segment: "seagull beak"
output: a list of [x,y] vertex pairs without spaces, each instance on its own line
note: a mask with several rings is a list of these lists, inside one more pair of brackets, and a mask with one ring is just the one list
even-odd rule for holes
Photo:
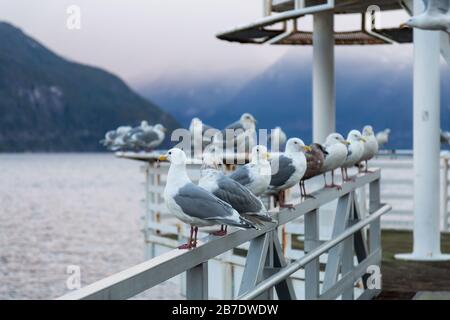
[[350,142],[346,140],[344,140],[341,142],[345,145],[350,145]]
[[158,159],[160,161],[167,161],[168,159],[169,158],[165,155],[160,155]]
[[366,139],[362,138],[361,137],[361,141],[364,143],[366,143]]
[[402,29],[409,29],[410,28],[406,23],[402,23],[399,27]]
[[311,152],[312,150],[313,149],[309,146],[303,146],[303,150],[306,152]]
[[271,154],[267,152],[265,155],[266,160],[270,160],[271,158]]
[[163,133],[164,132],[167,132],[167,129],[166,128],[162,128]]

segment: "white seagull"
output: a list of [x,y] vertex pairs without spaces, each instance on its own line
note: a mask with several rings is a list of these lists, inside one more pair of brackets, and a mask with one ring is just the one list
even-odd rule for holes
[[418,15],[412,17],[405,23],[400,26],[405,27],[417,28],[427,30],[432,30],[450,32],[450,0],[423,0],[425,7],[425,11]]
[[137,148],[141,148],[147,151],[149,151],[159,146],[163,142],[165,135],[166,130],[163,125],[159,124],[154,125],[156,126],[148,126],[137,130],[131,134],[129,140],[131,145]]
[[215,133],[219,131],[219,130],[212,127],[203,123],[199,118],[193,118],[189,127],[189,129],[191,136],[191,140],[194,144],[194,146],[201,146],[202,148],[210,144]]
[[363,132],[362,135],[365,140],[363,154],[360,161],[364,161],[365,163],[365,172],[368,172],[368,160],[372,159],[378,152],[378,142],[374,134],[374,132],[372,126],[368,125],[363,128]]
[[[268,215],[267,210],[260,199],[254,195],[251,191],[236,181],[225,175],[222,171],[216,168],[223,164],[221,152],[214,146],[208,146],[203,154],[203,167],[201,171],[201,177],[199,181],[199,186],[210,192],[217,197],[231,205],[237,212],[247,220],[259,225],[265,222],[272,222],[272,218]],[[220,231],[214,234],[221,236],[227,234],[227,229],[222,226]]]
[[386,129],[376,134],[376,138],[378,143],[379,148],[383,147],[384,145],[388,143],[389,139],[389,136],[391,132],[391,129]]
[[[334,170],[340,168],[344,163],[347,157],[347,147],[349,144],[349,142],[345,140],[341,134],[337,133],[331,133],[327,138],[323,145],[327,154],[325,156],[324,164],[321,170],[324,176],[325,184],[325,188],[330,188],[335,187],[339,188],[342,186],[334,184]],[[326,173],[331,171],[331,185],[328,185],[326,179]]]
[[164,197],[167,208],[179,219],[192,227],[188,243],[179,247],[181,249],[188,249],[196,246],[198,227],[217,225],[229,225],[244,229],[258,229],[253,223],[240,216],[238,212],[227,203],[221,200],[206,190],[192,183],[187,174],[186,165],[186,156],[184,152],[176,147],[168,151],[166,155],[161,155],[158,160],[162,161],[169,160],[171,163],[167,177],[167,181],[164,192]]
[[269,137],[269,141],[271,148],[271,150],[274,150],[274,147],[280,148],[280,147],[284,146],[287,140],[287,137],[285,133],[281,128],[281,127],[278,126],[271,130],[271,133]]
[[280,207],[283,208],[287,207],[291,208],[294,206],[285,204],[285,190],[286,190],[298,184],[304,175],[307,167],[307,161],[305,156],[305,152],[312,151],[310,147],[305,145],[301,139],[297,138],[292,138],[287,141],[286,147],[286,151],[275,156],[275,154],[271,161],[271,167],[272,175],[268,190],[268,193],[275,195]]
[[347,139],[350,143],[348,146],[348,150],[347,157],[342,167],[342,176],[344,181],[349,181],[353,180],[348,177],[348,168],[352,167],[359,163],[363,154],[364,150],[364,144],[365,140],[361,134],[358,130],[353,130],[349,132]]
[[238,182],[242,185],[249,189],[254,195],[259,196],[263,194],[268,189],[271,179],[271,165],[269,161],[270,155],[267,151],[267,147],[260,145],[253,147],[251,155],[251,160],[249,163],[239,167],[239,168],[230,175],[230,178]]

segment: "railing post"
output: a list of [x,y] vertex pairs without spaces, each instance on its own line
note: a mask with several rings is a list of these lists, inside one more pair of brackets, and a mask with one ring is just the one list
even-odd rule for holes
[[186,296],[187,300],[208,300],[208,262],[204,262],[186,271]]
[[448,175],[449,171],[449,159],[446,155],[442,157],[443,163],[443,172],[441,192],[441,216],[443,220],[443,225],[442,223],[443,231],[450,231],[449,228],[450,228],[449,221],[449,216],[450,214],[448,205],[449,199],[449,191],[448,193],[449,185],[449,179]]
[[[305,232],[304,249],[306,255],[308,253],[320,245],[319,236],[319,225],[318,212],[316,209],[305,214],[304,222],[305,228]],[[314,300],[318,298],[320,294],[320,284],[319,280],[320,266],[319,258],[316,258],[311,262],[305,265],[305,296],[306,300]]]
[[272,1],[274,0],[263,0],[263,15],[266,16],[270,16],[272,11]]
[[[381,223],[379,218],[370,223],[369,248],[370,253],[372,253],[379,249],[381,245]],[[378,179],[372,182],[371,182],[369,187],[370,189],[370,198],[369,213],[371,214],[380,208],[381,204],[380,195],[380,180]]]

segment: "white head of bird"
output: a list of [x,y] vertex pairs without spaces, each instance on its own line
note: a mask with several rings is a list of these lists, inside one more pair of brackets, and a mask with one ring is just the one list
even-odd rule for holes
[[255,129],[257,121],[256,120],[250,113],[245,113],[241,116],[240,120],[245,130],[251,129]]
[[261,145],[258,145],[252,148],[251,157],[251,162],[254,163],[258,163],[262,162],[267,161],[270,159],[270,155],[268,152],[266,147]]
[[366,125],[363,129],[363,136],[374,136],[374,132],[372,126],[368,125]]
[[342,135],[338,133],[333,133],[329,135],[328,135],[325,142],[325,145],[332,145],[341,143],[345,145],[348,145],[349,143],[350,142],[346,141]]
[[154,127],[155,130],[162,132],[166,132],[166,128],[162,125],[160,124],[156,124]]
[[160,161],[169,161],[171,164],[176,165],[185,165],[187,160],[186,153],[185,155],[184,151],[178,148],[173,148],[169,150],[168,151],[165,155],[161,155],[159,158]]
[[400,26],[402,28],[417,28],[427,30],[447,31],[448,26],[450,19],[444,15],[440,15],[437,17],[430,16],[426,14],[421,14],[416,16],[411,17],[408,21]]
[[362,142],[364,143],[365,141],[361,134],[358,130],[351,130],[348,135],[347,140],[351,142],[357,141]]
[[287,141],[286,148],[286,153],[290,154],[300,152],[307,152],[311,151],[311,147],[305,145],[303,141],[301,139],[297,138],[291,138]]
[[202,126],[202,122],[199,118],[195,117],[191,120],[191,126],[193,127]]
[[223,154],[222,150],[220,146],[212,145],[208,145],[210,146],[206,147],[203,153],[203,166],[206,167],[210,167],[217,168],[221,165],[223,164]]

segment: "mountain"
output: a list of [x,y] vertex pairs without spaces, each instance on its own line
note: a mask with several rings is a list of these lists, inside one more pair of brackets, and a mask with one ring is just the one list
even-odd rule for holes
[[[345,134],[353,128],[361,128],[367,124],[372,124],[376,132],[390,127],[392,131],[388,148],[412,148],[412,61],[400,61],[375,55],[348,55],[338,49],[336,55],[336,118],[337,130]],[[311,142],[312,122],[312,59],[299,59],[297,50],[292,50],[279,60],[247,83],[237,92],[227,92],[232,95],[225,99],[210,99],[207,114],[203,111],[204,107],[192,100],[179,94],[176,102],[170,100],[168,96],[160,96],[158,102],[165,105],[165,103],[182,106],[189,110],[189,114],[177,113],[177,119],[183,123],[188,123],[192,116],[198,116],[207,123],[218,127],[222,127],[238,118],[243,112],[251,112],[258,120],[258,128],[270,128],[279,125],[291,136],[299,136],[307,142]],[[443,64],[442,73],[442,93],[441,122],[443,128],[450,131],[450,68]],[[220,87],[220,79],[212,79],[207,86],[189,88],[194,92],[206,92]],[[400,50],[407,47],[398,46]]]
[[154,104],[146,100],[134,92],[118,77],[103,70],[69,61],[52,52],[41,44],[10,24],[0,22],[0,151],[16,152],[29,151],[94,151],[103,150],[99,143],[105,132],[120,125],[126,124],[135,125],[145,118],[150,123],[160,122],[170,130],[180,126],[174,118]]

